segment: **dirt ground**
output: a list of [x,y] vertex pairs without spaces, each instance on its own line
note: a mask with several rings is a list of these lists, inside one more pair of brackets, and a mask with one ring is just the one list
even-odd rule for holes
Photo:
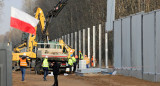
[[[74,74],[70,74],[72,75],[64,76],[62,73],[61,76],[60,74],[58,78],[59,84],[59,86],[160,86],[160,83],[158,83],[150,82],[138,79],[131,77],[127,77],[119,75],[113,76],[108,75],[94,74],[89,74],[86,76],[80,77],[82,76],[77,76]],[[43,81],[43,75],[37,75],[33,73],[35,72],[29,72],[28,70],[26,71],[25,82],[22,82],[21,79],[21,73],[20,71],[16,71],[12,73],[12,76],[13,86],[52,86],[54,82],[53,76],[47,76],[47,81]]]

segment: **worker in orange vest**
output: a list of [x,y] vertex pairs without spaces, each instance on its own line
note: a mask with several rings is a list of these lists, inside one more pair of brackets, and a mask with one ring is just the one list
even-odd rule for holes
[[87,56],[86,54],[84,60],[86,60],[86,68],[89,68],[89,65],[90,61],[88,57]]
[[27,58],[26,57],[26,53],[24,53],[22,57],[21,57],[19,61],[20,69],[22,73],[22,81],[26,80],[25,79],[25,73],[27,65],[29,64]]
[[[93,57],[92,55],[91,62],[91,66],[93,67],[94,66]],[[95,57],[95,61],[96,63],[96,59]]]
[[94,64],[93,61],[93,57],[92,55],[91,61],[91,65],[93,68]]

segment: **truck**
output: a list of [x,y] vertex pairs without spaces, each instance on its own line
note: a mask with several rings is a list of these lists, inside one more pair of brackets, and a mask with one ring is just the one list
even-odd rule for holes
[[46,16],[44,16],[44,14],[41,8],[37,7],[36,9],[35,18],[40,20],[39,23],[40,24],[36,27],[35,28],[36,31],[40,30],[42,36],[38,37],[39,34],[38,31],[36,35],[24,33],[23,32],[22,37],[23,43],[21,44],[17,47],[15,47],[12,53],[12,60],[13,64],[12,65],[14,69],[16,69],[18,68],[18,64],[19,58],[24,54],[22,53],[26,53],[26,56],[29,57],[28,59],[30,63],[29,67],[31,67],[36,73],[40,73],[41,71],[41,65],[43,58],[47,55],[49,58],[49,63],[50,63],[55,60],[59,62],[61,66],[60,68],[64,68],[64,70],[67,66],[67,60],[70,56],[70,55],[74,53],[74,49],[72,49],[63,42],[63,40],[61,40],[58,42],[51,41],[49,37],[48,29],[49,25],[51,22],[52,18],[56,17],[62,10],[66,4],[67,4],[68,0],[62,0],[58,2],[58,3],[53,9],[48,12]]

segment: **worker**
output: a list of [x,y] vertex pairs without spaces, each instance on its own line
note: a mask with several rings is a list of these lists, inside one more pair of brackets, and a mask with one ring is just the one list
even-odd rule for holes
[[68,62],[70,70],[70,75],[72,71],[73,62],[71,58],[68,58]]
[[75,72],[76,68],[76,59],[72,54],[71,57],[73,64],[74,68],[73,69],[73,74]]
[[79,51],[79,60],[83,60],[83,53],[82,55],[81,51]]
[[91,65],[93,68],[94,64],[93,61],[93,57],[92,55],[91,61]]
[[54,83],[53,86],[58,86],[58,80],[59,70],[60,66],[56,60],[55,62],[53,62],[51,66],[52,66],[53,70],[54,79]]
[[93,60],[93,56],[92,55],[91,62],[91,66],[94,67],[94,62],[92,61],[95,61],[95,65],[96,63],[96,57],[95,60]]
[[89,68],[89,65],[90,61],[88,57],[87,56],[86,54],[84,60],[86,60],[86,68]]
[[26,57],[26,53],[23,53],[23,55],[20,59],[19,62],[20,68],[22,75],[22,81],[26,80],[25,79],[25,73],[27,65],[29,64],[27,58]]
[[46,80],[47,82],[46,78],[48,74],[48,69],[49,65],[48,60],[48,56],[45,56],[45,57],[42,64],[43,69],[44,73],[44,78],[43,76],[45,82]]

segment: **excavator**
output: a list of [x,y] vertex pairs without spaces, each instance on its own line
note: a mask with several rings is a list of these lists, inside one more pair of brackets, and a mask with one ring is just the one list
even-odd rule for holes
[[[30,61],[30,67],[34,68],[34,69],[36,73],[40,73],[41,69],[41,65],[42,61],[45,56],[48,56],[49,63],[50,63],[56,60],[61,63],[61,67],[66,68],[67,66],[67,59],[68,59],[70,55],[74,53],[74,49],[72,49],[63,42],[63,40],[59,40],[59,42],[50,41],[48,30],[49,25],[51,22],[52,18],[56,17],[61,11],[67,3],[69,1],[67,0],[62,0],[58,2],[58,3],[53,9],[48,12],[46,16],[44,16],[44,14],[41,8],[36,8],[35,18],[40,20],[39,24],[42,36],[41,37],[37,37],[38,33],[35,34],[37,35],[30,34],[27,36],[26,37],[28,38],[22,38],[25,39],[23,43],[17,47],[14,48],[14,52],[12,54],[12,59],[13,63],[12,65],[16,70],[18,66],[17,64],[19,60],[19,56],[20,57],[24,54],[22,53],[26,53],[26,56],[30,58],[27,59]],[[35,27],[36,32],[39,28]],[[39,38],[39,40],[36,39]],[[24,35],[23,33],[22,36]],[[67,52],[64,52],[65,51]]]

